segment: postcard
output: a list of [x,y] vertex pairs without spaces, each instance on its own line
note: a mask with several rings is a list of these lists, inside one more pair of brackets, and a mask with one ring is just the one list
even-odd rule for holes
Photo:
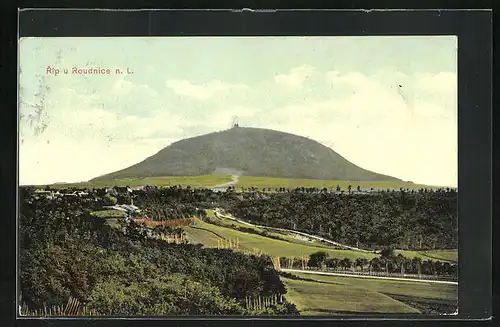
[[456,36],[202,37],[22,37],[19,42],[19,314],[26,317],[96,316],[101,317],[270,317],[286,317],[388,315],[451,315],[458,311],[457,126],[457,40]]

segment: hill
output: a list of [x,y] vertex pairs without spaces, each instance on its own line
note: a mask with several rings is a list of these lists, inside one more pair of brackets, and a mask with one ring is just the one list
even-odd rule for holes
[[294,178],[327,179],[363,181],[399,181],[398,179],[366,170],[355,165],[344,158],[333,150],[311,139],[287,133],[266,129],[238,127],[227,130],[203,135],[178,141],[164,148],[154,155],[128,168],[98,177],[93,180],[163,176],[189,176],[228,173],[236,175]]

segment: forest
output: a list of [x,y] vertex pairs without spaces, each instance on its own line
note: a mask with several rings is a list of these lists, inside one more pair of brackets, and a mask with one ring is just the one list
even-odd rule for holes
[[292,192],[284,192],[263,194],[255,193],[242,193],[237,201],[232,201],[226,209],[235,216],[256,224],[289,229],[312,233],[349,245],[369,249],[381,249],[387,247],[409,250],[438,249],[458,248],[457,192],[453,190],[426,191],[422,190],[416,192],[400,191],[381,192],[377,194],[340,194],[328,192],[310,192],[298,189]]
[[279,189],[275,192],[254,190],[243,192],[236,192],[233,188],[225,192],[215,192],[204,189],[193,190],[172,187],[147,192],[138,192],[134,203],[146,208],[154,219],[176,219],[205,214],[202,209],[208,209],[217,206],[224,208],[234,216],[253,223],[273,227],[284,228],[311,233],[348,245],[369,249],[379,250],[388,247],[409,250],[440,249],[456,249],[458,245],[458,229],[457,206],[458,193],[453,189],[425,190],[409,191],[405,190],[380,192],[373,194],[365,194],[329,192],[325,189],[312,189],[298,188],[293,190]]
[[[20,286],[22,303],[32,311],[66,304],[69,298],[77,299],[82,306],[101,315],[124,316],[165,315],[273,315],[281,314],[293,315],[298,313],[293,304],[286,301],[286,290],[269,258],[264,256],[251,256],[225,249],[213,249],[191,244],[172,244],[147,237],[139,225],[133,222],[126,224],[124,233],[105,224],[103,220],[90,214],[91,209],[99,207],[99,197],[92,193],[85,197],[63,197],[56,200],[37,195],[30,189],[22,188],[20,194]],[[280,301],[269,301],[269,305],[250,306],[246,301],[279,297]]]

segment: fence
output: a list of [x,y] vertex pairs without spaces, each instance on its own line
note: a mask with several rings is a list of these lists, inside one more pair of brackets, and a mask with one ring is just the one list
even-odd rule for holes
[[281,304],[285,303],[286,301],[282,294],[273,294],[275,295],[267,296],[245,297],[244,302],[245,307],[248,311],[261,310]]
[[34,317],[38,316],[42,317],[55,316],[98,316],[100,315],[97,311],[89,309],[81,304],[76,298],[70,297],[66,305],[57,305],[46,307],[42,309],[30,310],[25,303],[21,306],[20,315],[23,316],[30,316]]
[[142,224],[143,224],[147,227],[165,226],[174,228],[189,225],[195,222],[195,218],[186,218],[169,220],[157,221],[151,220],[144,218],[138,218],[133,220],[137,223]]
[[325,272],[329,272],[341,274],[352,275],[363,275],[372,276],[391,277],[415,279],[441,280],[457,281],[457,278],[455,276],[445,275],[410,274],[390,273],[383,272],[365,271],[342,270],[329,268],[324,268],[322,269],[314,267],[308,267],[306,266],[304,270],[320,271]]
[[176,235],[178,234],[171,235],[162,233],[160,234],[153,234],[153,236],[151,238],[159,239],[165,241],[169,243],[182,244],[184,240],[183,235],[184,234]]

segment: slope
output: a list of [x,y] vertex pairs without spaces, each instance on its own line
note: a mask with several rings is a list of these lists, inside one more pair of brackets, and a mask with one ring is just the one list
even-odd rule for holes
[[206,175],[223,172],[227,174],[254,176],[266,176],[290,178],[328,179],[341,180],[368,181],[399,181],[396,178],[379,174],[360,168],[347,160],[333,150],[311,139],[293,134],[266,129],[238,127],[227,130],[203,135],[179,141],[168,146],[152,156],[135,165],[122,170],[98,177],[95,179],[107,179],[130,178],[157,176],[183,176]]

